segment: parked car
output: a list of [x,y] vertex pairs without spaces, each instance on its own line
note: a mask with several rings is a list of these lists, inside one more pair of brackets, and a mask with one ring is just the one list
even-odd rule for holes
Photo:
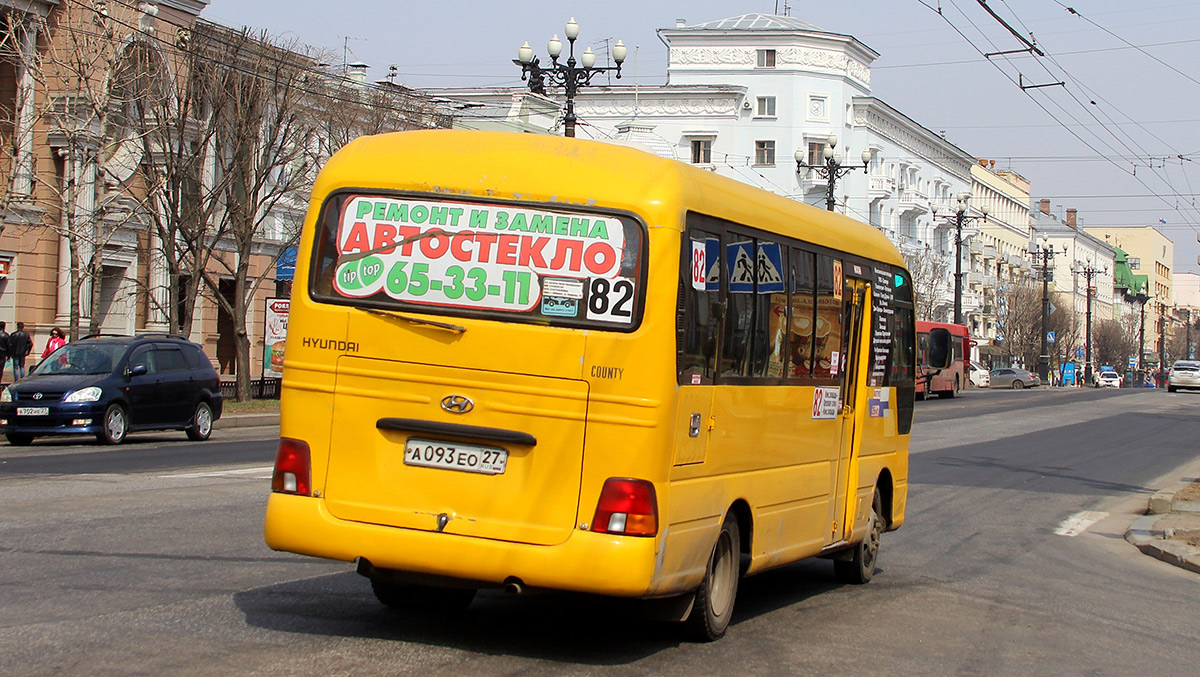
[[1114,371],[1102,371],[1097,374],[1095,381],[1095,387],[1105,387],[1120,388],[1122,384],[1122,376]]
[[13,445],[27,445],[37,436],[68,434],[93,434],[103,443],[120,444],[129,432],[168,429],[184,430],[191,440],[204,440],[210,436],[213,423],[221,416],[223,400],[218,375],[199,345],[175,335],[154,334],[133,337],[100,335],[86,337],[63,346],[40,362],[30,375],[0,392],[0,430]]
[[970,381],[973,386],[981,388],[987,388],[990,384],[990,376],[988,370],[977,366],[971,368],[969,376]]
[[1180,388],[1193,389],[1200,389],[1200,361],[1177,360],[1170,369],[1167,378],[1167,384],[1168,392],[1174,392]]
[[1036,387],[1040,385],[1040,379],[1038,375],[1016,367],[994,368],[989,374],[990,388],[1006,388],[1019,389],[1027,387]]

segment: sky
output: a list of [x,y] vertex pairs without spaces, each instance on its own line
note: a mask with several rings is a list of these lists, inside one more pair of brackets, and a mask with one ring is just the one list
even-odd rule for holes
[[[694,24],[755,12],[789,14],[829,32],[852,35],[881,55],[872,65],[872,94],[977,158],[995,160],[995,169],[1010,169],[1031,181],[1032,200],[1050,199],[1055,214],[1074,207],[1083,226],[1156,226],[1175,243],[1175,271],[1200,272],[1200,58],[1200,2],[1096,0],[847,0],[837,2],[802,0],[609,0],[587,3],[477,0],[421,1],[211,0],[202,17],[228,25],[256,27],[327,52],[332,63],[361,61],[370,64],[369,79],[384,79],[391,64],[397,65],[396,82],[413,88],[521,86],[520,69],[511,62],[525,40],[545,59],[545,44],[572,16],[580,25],[579,47],[601,47],[606,39],[621,39],[630,48],[621,83],[664,84],[668,51],[655,30],[674,27],[678,18]],[[983,4],[1043,54],[996,54],[1026,47]]]

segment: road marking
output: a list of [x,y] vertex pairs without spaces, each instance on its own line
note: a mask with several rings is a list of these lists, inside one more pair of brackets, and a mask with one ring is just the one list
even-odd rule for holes
[[1077,536],[1083,533],[1092,525],[1108,516],[1108,512],[1090,511],[1084,511],[1075,514],[1064,520],[1055,531],[1055,534],[1064,536],[1073,537]]
[[227,477],[249,477],[255,479],[270,479],[274,470],[273,466],[248,468],[232,470],[191,473],[178,473],[166,475],[159,475],[163,478],[204,478]]

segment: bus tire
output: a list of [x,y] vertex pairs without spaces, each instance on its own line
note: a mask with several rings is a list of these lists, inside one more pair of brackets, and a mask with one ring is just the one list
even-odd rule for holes
[[464,611],[472,603],[477,591],[473,588],[444,588],[429,586],[396,583],[375,579],[371,579],[372,591],[379,602],[393,609],[416,612],[446,614],[452,614]]
[[866,584],[872,579],[878,557],[881,536],[883,532],[882,497],[877,487],[874,494],[867,533],[862,541],[853,547],[851,558],[844,560],[834,560],[835,577],[842,582],[853,584]]
[[704,578],[696,591],[692,610],[686,622],[688,634],[698,641],[715,641],[724,635],[729,624],[734,606],[740,575],[740,534],[736,516],[731,511],[726,516],[708,561]]

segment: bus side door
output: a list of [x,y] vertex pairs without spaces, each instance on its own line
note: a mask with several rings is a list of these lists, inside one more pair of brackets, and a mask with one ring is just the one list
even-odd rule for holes
[[834,541],[847,539],[851,534],[854,520],[850,512],[858,483],[852,475],[853,461],[861,445],[861,418],[867,414],[859,404],[859,394],[863,391],[869,362],[864,339],[870,335],[868,330],[870,318],[868,301],[871,297],[869,284],[861,280],[847,279],[843,296],[843,360],[842,381],[841,442],[831,489],[830,514],[832,536]]

